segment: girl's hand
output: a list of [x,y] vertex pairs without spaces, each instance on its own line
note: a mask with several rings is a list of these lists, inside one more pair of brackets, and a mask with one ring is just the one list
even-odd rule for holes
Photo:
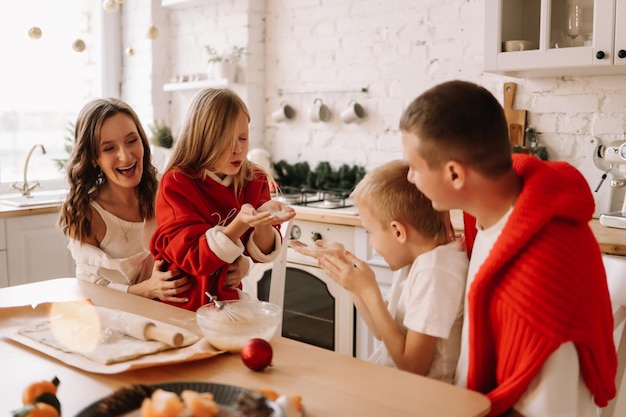
[[259,207],[257,209],[258,212],[269,212],[274,220],[273,225],[281,224],[295,217],[296,213],[294,209],[290,206],[281,202],[273,200],[269,200]]
[[346,250],[341,253],[331,251],[318,258],[318,263],[325,273],[345,289],[360,296],[367,289],[372,285],[377,285],[374,271],[369,266],[366,262],[362,261]]
[[242,205],[241,209],[234,220],[245,224],[249,227],[253,227],[265,225],[271,225],[273,221],[271,217],[271,213],[267,212],[260,212],[254,209],[253,205],[247,204]]
[[237,287],[244,277],[248,274],[250,267],[250,262],[248,258],[244,256],[239,256],[233,263],[228,266],[227,276],[224,282],[224,286],[229,287]]

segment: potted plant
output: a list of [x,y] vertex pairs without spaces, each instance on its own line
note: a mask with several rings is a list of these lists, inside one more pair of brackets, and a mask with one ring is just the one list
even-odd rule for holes
[[[74,142],[75,128],[75,124],[72,122],[68,122],[66,129],[67,134],[64,138],[64,149],[68,155],[71,154],[73,148]],[[66,165],[69,158],[55,158],[54,160],[60,172],[64,172],[66,169]]]
[[205,50],[208,56],[208,62],[210,66],[209,71],[215,75],[215,78],[223,78],[228,80],[228,82],[234,82],[236,77],[237,65],[241,59],[245,51],[245,47],[238,46],[234,46],[225,50],[221,53],[217,51],[217,49],[210,45],[205,45]]
[[149,125],[149,127],[151,134],[150,138],[152,154],[152,162],[159,172],[163,172],[172,154],[172,147],[174,142],[174,138],[170,127],[163,121],[160,122],[155,120],[153,125]]
[[163,121],[159,122],[155,120],[154,124],[150,125],[149,128],[152,135],[150,139],[152,144],[160,147],[167,148],[171,148],[173,144],[174,139],[170,127]]

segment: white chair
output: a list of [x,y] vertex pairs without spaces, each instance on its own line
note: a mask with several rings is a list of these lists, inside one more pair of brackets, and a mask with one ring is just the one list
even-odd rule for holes
[[617,396],[598,414],[602,417],[614,417],[626,415],[626,394],[622,393],[622,385],[626,363],[626,257],[604,255],[603,259],[607,276],[608,285],[614,312],[614,323],[615,337],[617,352],[618,368],[616,378],[616,384]]
[[293,220],[289,220],[288,222],[282,223],[280,231],[283,238],[282,248],[277,258],[273,261],[272,266],[271,280],[268,301],[282,307],[284,303],[285,286],[286,276],[286,267],[288,248],[288,243],[291,231]]
[[[252,266],[248,275],[243,282],[243,290],[258,300],[258,282],[263,279],[266,272],[271,270],[271,279],[268,297],[268,301],[282,307],[284,306],[284,301],[286,274],[286,268],[289,236],[290,236],[293,220],[281,224],[280,232],[283,237],[283,243],[279,254],[272,263],[256,264]],[[278,334],[282,333],[282,324]]]

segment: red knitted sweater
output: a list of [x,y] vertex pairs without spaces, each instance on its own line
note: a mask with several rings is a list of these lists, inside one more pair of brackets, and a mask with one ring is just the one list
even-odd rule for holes
[[[525,391],[548,357],[565,342],[573,341],[577,350],[583,379],[598,406],[605,406],[615,395],[616,355],[613,338],[613,319],[605,273],[598,244],[588,224],[594,211],[594,201],[584,177],[572,166],[563,162],[545,162],[527,155],[514,155],[514,170],[523,177],[524,185],[508,221],[488,257],[477,273],[468,293],[469,351],[468,388],[487,394],[492,403],[491,415],[499,415],[510,409]],[[470,254],[476,233],[475,218],[465,214],[466,243]]]

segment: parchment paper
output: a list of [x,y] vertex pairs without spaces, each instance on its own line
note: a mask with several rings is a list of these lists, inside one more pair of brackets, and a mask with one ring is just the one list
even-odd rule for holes
[[[20,334],[20,329],[30,328],[47,321],[53,309],[62,303],[43,303],[35,307],[27,306],[4,308],[0,308],[0,326],[2,330],[2,335],[21,344],[36,350],[72,366],[89,372],[105,374],[112,374],[124,372],[133,369],[190,361],[216,356],[224,352],[215,349],[205,340],[184,329],[154,320],[150,320],[160,326],[180,331],[185,337],[187,343],[185,347],[158,351],[164,347],[155,348],[156,353],[148,354],[119,362],[106,364],[90,359],[83,354],[63,351]],[[124,347],[120,349],[120,354],[125,354],[124,350],[128,349],[128,341],[125,337]],[[155,342],[137,341],[145,343],[153,343]]]

